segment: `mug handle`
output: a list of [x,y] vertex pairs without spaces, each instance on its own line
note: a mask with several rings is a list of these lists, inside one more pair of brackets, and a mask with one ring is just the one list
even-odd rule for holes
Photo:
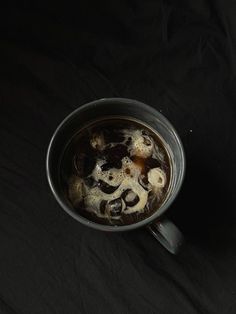
[[182,244],[184,239],[182,234],[178,228],[169,220],[165,218],[162,219],[155,222],[153,222],[148,226],[147,227],[150,233],[172,254],[177,254],[181,245]]

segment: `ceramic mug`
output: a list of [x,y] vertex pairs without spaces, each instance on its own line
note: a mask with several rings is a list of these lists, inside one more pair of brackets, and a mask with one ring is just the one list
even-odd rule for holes
[[[48,181],[52,192],[55,198],[62,208],[71,216],[79,222],[87,226],[101,231],[118,232],[127,231],[138,228],[146,227],[157,240],[170,252],[175,254],[183,241],[183,236],[177,227],[170,221],[166,218],[165,213],[174,201],[181,187],[183,181],[185,170],[185,157],[182,143],[176,131],[169,121],[160,113],[152,107],[136,100],[121,98],[103,98],[105,99],[95,100],[80,107],[67,116],[60,124],[55,131],[52,137],[47,151],[46,164],[46,169]],[[169,191],[163,203],[151,216],[130,225],[124,225],[116,226],[101,224],[87,219],[79,214],[66,199],[60,183],[60,164],[62,155],[65,148],[75,134],[84,126],[94,120],[101,118],[106,118],[106,116],[121,116],[130,117],[139,120],[154,129],[164,139],[172,164],[172,173],[170,183]]]

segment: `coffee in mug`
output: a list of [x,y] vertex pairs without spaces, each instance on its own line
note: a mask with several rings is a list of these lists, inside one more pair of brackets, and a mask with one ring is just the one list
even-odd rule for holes
[[95,222],[110,225],[129,225],[147,218],[160,208],[168,194],[172,172],[172,162],[164,140],[158,132],[139,120],[133,118],[116,116],[101,118],[84,126],[78,131],[67,145],[62,158],[61,171],[61,182],[65,196],[75,210],[81,215]]

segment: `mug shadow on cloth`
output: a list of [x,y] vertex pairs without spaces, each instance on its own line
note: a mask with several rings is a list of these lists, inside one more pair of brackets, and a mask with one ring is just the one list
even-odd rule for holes
[[230,233],[233,227],[234,214],[233,209],[233,201],[231,197],[231,193],[229,184],[223,176],[223,171],[213,167],[208,168],[202,164],[194,165],[196,164],[188,165],[186,176],[181,191],[179,195],[170,209],[168,216],[173,220],[183,233],[186,239],[200,246],[213,249],[215,251],[223,251],[227,246]]

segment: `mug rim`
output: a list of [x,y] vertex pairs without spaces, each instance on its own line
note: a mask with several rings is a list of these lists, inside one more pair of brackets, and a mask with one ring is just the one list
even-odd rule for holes
[[[48,183],[50,187],[51,191],[54,196],[56,200],[64,211],[77,221],[81,223],[86,226],[90,227],[97,230],[105,231],[118,232],[131,230],[139,228],[147,225],[158,219],[163,213],[167,211],[174,201],[179,193],[184,180],[186,169],[186,161],[185,154],[182,142],[177,132],[173,126],[166,117],[154,108],[140,101],[132,99],[126,98],[114,97],[109,98],[103,98],[92,101],[84,104],[74,110],[63,119],[59,124],[53,133],[51,138],[47,149],[46,160],[46,174]],[[133,224],[127,225],[108,225],[97,223],[86,218],[70,209],[68,205],[64,202],[57,191],[52,179],[50,165],[50,158],[53,145],[59,133],[66,123],[80,112],[85,110],[90,109],[104,103],[108,103],[109,102],[115,102],[126,103],[138,106],[143,108],[152,113],[156,116],[160,116],[161,118],[168,127],[170,127],[179,145],[182,157],[182,167],[180,175],[179,183],[175,191],[175,196],[163,203],[161,207],[156,210],[152,215],[144,219]]]

